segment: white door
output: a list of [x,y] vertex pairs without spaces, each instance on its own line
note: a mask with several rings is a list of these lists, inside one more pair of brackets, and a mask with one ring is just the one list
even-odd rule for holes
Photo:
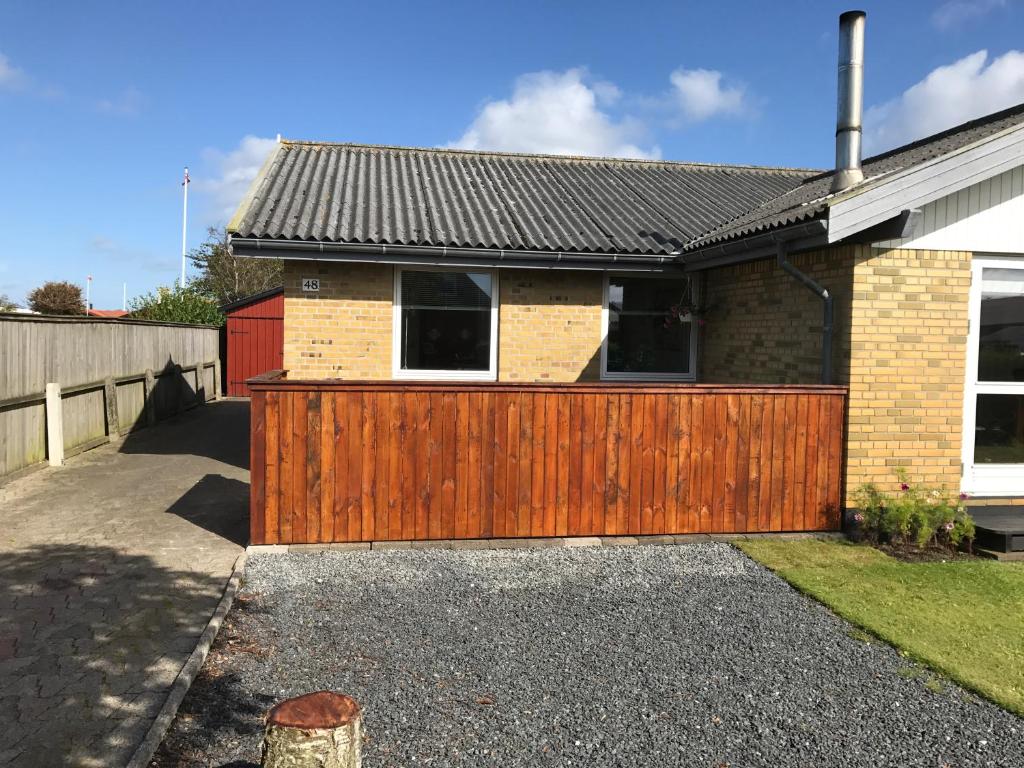
[[1024,495],[1024,257],[973,258],[964,414],[963,463],[963,490],[978,496],[1001,496]]

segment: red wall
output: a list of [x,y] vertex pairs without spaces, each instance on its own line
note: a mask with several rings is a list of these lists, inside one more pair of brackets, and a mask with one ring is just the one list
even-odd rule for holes
[[283,325],[284,299],[282,292],[227,311],[227,395],[232,396],[250,396],[250,391],[244,382],[249,378],[270,370],[281,369],[283,365]]

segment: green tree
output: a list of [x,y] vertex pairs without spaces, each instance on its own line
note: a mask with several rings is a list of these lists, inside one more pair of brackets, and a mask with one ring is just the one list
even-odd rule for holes
[[189,258],[193,266],[202,273],[189,284],[212,298],[219,304],[226,304],[250,295],[281,286],[283,267],[279,259],[243,258],[232,256],[229,251],[227,233],[223,227],[209,227],[207,241],[189,253]]
[[0,312],[11,312],[17,309],[18,305],[5,294],[0,294]]
[[67,281],[49,281],[29,292],[27,297],[30,308],[34,311],[45,314],[64,315],[86,315],[86,310],[81,288]]
[[133,317],[146,320],[208,325],[222,325],[225,319],[218,308],[218,304],[205,293],[192,284],[182,287],[176,283],[173,288],[161,287],[154,292],[142,295],[132,300],[130,310]]

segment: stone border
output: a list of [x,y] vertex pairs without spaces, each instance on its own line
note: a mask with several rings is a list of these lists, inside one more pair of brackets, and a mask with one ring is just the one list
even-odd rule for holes
[[541,549],[587,547],[609,547],[686,544],[713,541],[730,542],[738,540],[766,538],[781,540],[820,539],[844,539],[844,533],[808,532],[804,533],[765,533],[699,534],[599,537],[509,538],[501,539],[451,539],[416,541],[380,541],[348,543],[249,545],[246,552],[253,554],[325,552],[329,551],[352,552],[430,549],[476,550],[485,549]]
[[243,552],[236,558],[231,575],[225,587],[223,595],[193,651],[173,682],[164,704],[151,725],[145,737],[135,750],[126,768],[146,768],[166,735],[188,690],[205,661],[224,619],[231,607],[235,596],[240,586],[245,564],[247,553]]

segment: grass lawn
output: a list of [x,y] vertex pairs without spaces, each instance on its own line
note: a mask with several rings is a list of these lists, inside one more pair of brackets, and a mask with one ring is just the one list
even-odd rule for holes
[[791,541],[760,539],[735,542],[744,552],[783,577],[796,588],[822,602],[839,615],[902,650],[914,659],[1024,717],[1024,563],[1002,563],[984,560],[949,562],[904,563],[868,546],[836,541],[805,540]]

